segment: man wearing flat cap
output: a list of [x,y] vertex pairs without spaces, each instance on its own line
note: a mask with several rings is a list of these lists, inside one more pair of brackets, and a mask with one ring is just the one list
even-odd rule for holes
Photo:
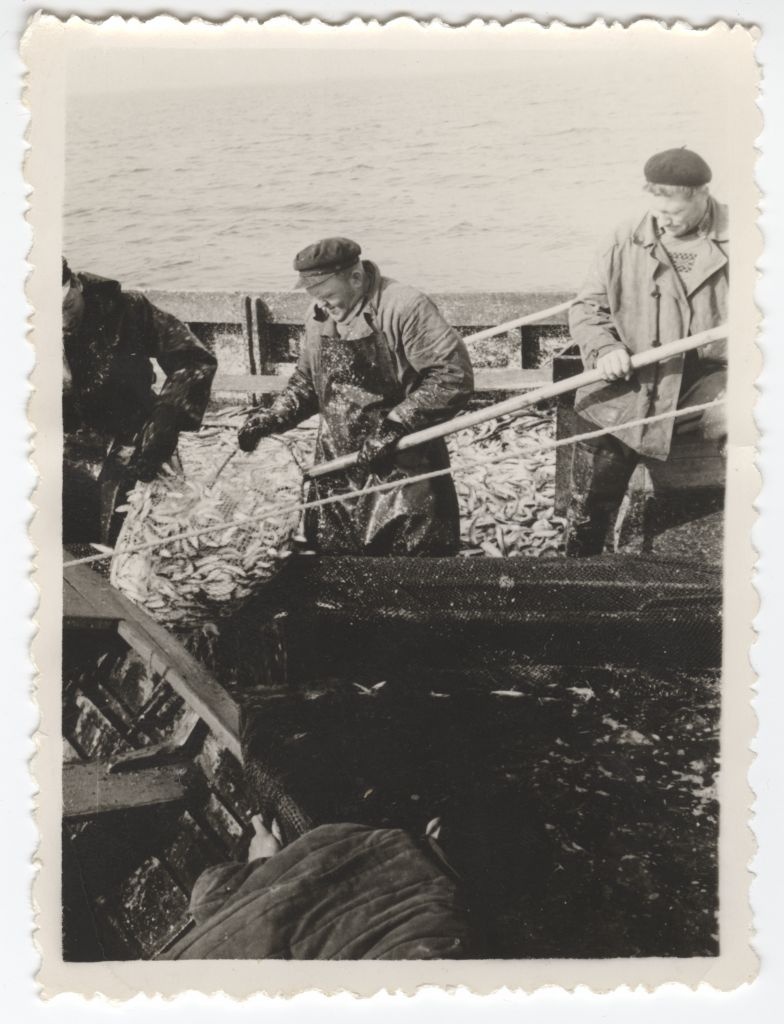
[[[300,286],[315,300],[307,316],[298,365],[286,387],[269,409],[254,411],[238,433],[241,449],[252,451],[262,437],[287,430],[314,414],[321,414],[315,457],[320,463],[359,450],[356,468],[312,480],[309,496],[311,500],[362,489],[368,485],[448,468],[450,462],[443,438],[402,452],[395,449],[403,436],[451,418],[464,407],[474,387],[469,355],[457,331],[447,324],[432,301],[416,289],[384,277],[374,263],[361,259],[361,247],[350,239],[333,236],[302,249],[293,262]],[[458,500],[449,474],[437,478],[332,503],[307,512],[304,531],[310,544],[320,553],[443,555],[455,552],[459,544]]]
[[726,341],[721,341],[633,372],[629,359],[636,353],[724,324],[727,318],[729,241],[727,208],[716,201],[709,192],[711,169],[699,155],[683,147],[656,154],[644,164],[645,188],[651,199],[647,215],[619,228],[598,252],[590,274],[569,313],[570,330],[587,369],[598,368],[604,380],[576,391],[577,433],[618,426],[617,432],[575,445],[570,506],[567,516],[567,554],[578,557],[602,552],[636,464],[643,459],[655,481],[658,466],[677,458],[679,447],[702,437],[717,457],[710,460],[724,470],[720,458],[726,431],[720,408],[624,429],[623,424],[720,398],[726,387]]

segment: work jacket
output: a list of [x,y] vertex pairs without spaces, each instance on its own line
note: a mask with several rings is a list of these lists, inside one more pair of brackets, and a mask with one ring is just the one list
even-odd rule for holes
[[[179,319],[155,307],[141,292],[123,291],[118,282],[86,273],[76,275],[82,288],[85,306],[82,320],[75,332],[64,335],[64,353],[69,375],[64,386],[63,405],[65,434],[86,428],[110,439],[129,444],[146,424],[155,406],[170,408],[177,430],[198,430],[209,398],[211,384],[216,368],[216,359]],[[166,376],[159,396],[153,390],[155,375],[152,364],[154,358]]]
[[[374,263],[363,263],[369,282],[364,302],[348,323],[338,325],[317,301],[307,316],[298,364],[284,392],[272,404],[285,429],[318,412],[321,418],[316,448],[316,459],[323,462],[357,450],[385,417],[392,414],[412,433],[450,418],[465,406],[474,386],[470,358],[458,332],[444,320],[434,303],[420,291],[382,276]],[[306,533],[317,550],[330,553],[387,554],[447,554],[456,551],[459,541],[458,503],[451,478],[444,476],[383,492],[370,493],[311,511],[306,518]],[[444,469],[449,463],[445,441],[439,439],[395,455],[393,468],[385,477],[367,480],[355,470],[315,479],[309,497],[316,499],[364,488],[365,484]]]
[[375,829],[353,824],[329,824],[310,831],[269,859],[226,863],[207,869],[197,880],[191,898],[191,911],[197,925],[162,959],[343,959],[454,959],[468,957],[474,948],[467,917],[452,871],[427,844],[398,829]]
[[[729,241],[727,208],[711,198],[702,225],[712,248],[701,279],[691,283],[688,296],[661,241],[655,217],[649,213],[640,221],[620,228],[597,255],[590,273],[569,313],[571,335],[578,344],[587,370],[595,367],[597,359],[615,349],[625,348],[631,355],[726,323],[728,308],[728,253]],[[681,355],[635,371],[630,381],[597,382],[577,390],[574,409],[600,427],[609,427],[674,410],[680,396],[685,357]],[[618,438],[644,456],[665,460],[671,447],[673,418],[618,431]],[[726,364],[726,340],[705,345],[688,356],[697,372],[690,372],[691,381]]]
[[[217,361],[182,322],[151,304],[141,293],[123,290],[118,282],[87,273],[76,274],[84,299],[84,313],[77,328],[63,335],[63,537],[67,543],[102,541],[110,544],[120,524],[113,510],[136,480],[124,453],[156,444],[164,431],[175,443],[178,431],[199,429],[208,400]],[[155,360],[166,376],[158,396],[154,390],[155,374],[151,360]]]

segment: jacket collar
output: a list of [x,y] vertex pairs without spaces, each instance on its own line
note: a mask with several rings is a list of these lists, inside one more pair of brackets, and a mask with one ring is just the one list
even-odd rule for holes
[[[707,208],[699,228],[708,238],[717,243],[725,243],[729,242],[728,213],[726,206],[718,202],[710,195]],[[653,213],[647,212],[637,226],[632,235],[632,240],[637,244],[647,248],[651,251],[656,247],[660,237],[660,231]]]
[[365,260],[363,263],[363,267],[368,277],[368,286],[366,307],[366,311],[370,311],[374,318],[377,316],[379,308],[383,284],[382,276],[377,265],[371,261]]

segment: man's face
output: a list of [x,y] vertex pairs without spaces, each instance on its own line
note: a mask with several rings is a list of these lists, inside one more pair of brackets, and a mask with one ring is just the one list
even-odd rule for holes
[[72,281],[67,289],[63,287],[62,310],[63,332],[69,334],[77,330],[81,322],[85,306],[84,297],[80,287]]
[[691,196],[680,195],[664,196],[651,195],[650,206],[658,224],[669,234],[675,237],[686,235],[695,229],[701,220],[705,212],[707,204],[707,193],[699,192]]
[[335,321],[340,322],[344,320],[362,295],[362,274],[353,271],[351,275],[336,274],[318,283],[306,287],[307,293],[320,302]]

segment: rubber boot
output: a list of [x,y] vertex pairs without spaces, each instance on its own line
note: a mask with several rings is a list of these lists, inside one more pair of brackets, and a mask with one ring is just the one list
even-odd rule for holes
[[634,453],[615,442],[613,446],[578,443],[575,447],[572,468],[570,505],[567,514],[567,526],[565,552],[568,557],[587,557],[603,553],[611,527],[614,523],[636,462]]

